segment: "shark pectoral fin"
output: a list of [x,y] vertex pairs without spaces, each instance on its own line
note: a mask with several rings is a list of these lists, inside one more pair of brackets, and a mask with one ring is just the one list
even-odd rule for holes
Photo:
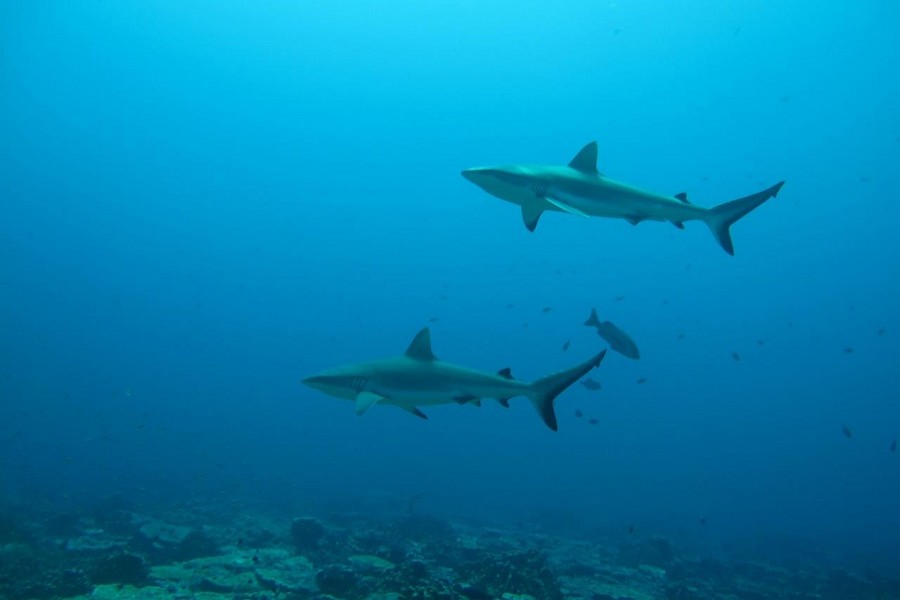
[[367,391],[363,391],[356,397],[355,404],[355,408],[357,415],[362,415],[372,406],[385,398],[383,396]]
[[544,199],[548,202],[562,211],[572,214],[587,218],[588,215],[582,211],[572,206],[553,197],[545,196]]
[[537,202],[522,204],[522,218],[527,230],[530,232],[534,231],[538,223],[538,221],[544,209]]
[[683,230],[685,227],[683,223],[681,222],[676,221],[672,221],[672,223],[676,228],[681,229]]
[[404,406],[403,409],[412,414],[422,419],[428,419],[427,415],[425,414],[416,407],[413,406],[407,407]]

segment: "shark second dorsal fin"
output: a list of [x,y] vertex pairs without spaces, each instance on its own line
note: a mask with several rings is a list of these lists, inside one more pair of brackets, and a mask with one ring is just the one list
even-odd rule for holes
[[410,344],[405,353],[407,357],[419,360],[428,361],[438,360],[432,351],[431,344],[430,329],[426,327],[421,330],[415,337]]
[[598,147],[595,141],[587,144],[570,162],[568,166],[579,171],[586,173],[595,174],[598,172],[597,167]]

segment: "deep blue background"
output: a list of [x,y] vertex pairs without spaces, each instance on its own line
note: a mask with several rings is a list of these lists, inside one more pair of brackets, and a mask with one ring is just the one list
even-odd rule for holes
[[[424,490],[423,511],[500,521],[554,509],[591,525],[691,532],[705,514],[707,535],[726,540],[752,534],[816,539],[833,549],[900,557],[900,456],[887,450],[900,431],[898,335],[900,96],[895,2],[805,4],[720,2],[396,2],[379,3],[209,3],[5,2],[0,15],[0,502],[125,492],[146,502],[225,495],[240,501],[298,506],[339,496],[351,504],[395,503]],[[435,352],[443,359],[486,370],[508,366],[526,380],[578,362],[601,348],[601,339],[581,324],[592,306],[632,334],[645,357],[637,363],[612,354],[593,376],[605,385],[597,394],[576,386],[559,398],[560,432],[546,430],[524,398],[505,411],[496,405],[431,408],[427,423],[386,408],[356,418],[350,405],[299,385],[302,377],[337,364],[398,353],[431,317]],[[786,180],[782,194],[734,226],[735,258],[722,253],[706,229],[546,215],[534,235],[525,231],[516,208],[490,197],[458,176],[465,167],[502,163],[565,163],[592,138],[600,142],[600,170],[617,179],[712,206]]]

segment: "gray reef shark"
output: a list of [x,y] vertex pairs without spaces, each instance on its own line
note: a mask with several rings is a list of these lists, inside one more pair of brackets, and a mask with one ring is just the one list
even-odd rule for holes
[[424,327],[415,337],[403,355],[337,367],[304,379],[302,383],[333,396],[354,401],[357,414],[361,415],[375,404],[396,406],[422,418],[428,418],[419,410],[418,406],[445,404],[480,404],[483,397],[496,399],[507,408],[511,397],[524,396],[530,399],[545,424],[555,432],[558,427],[554,407],[554,399],[571,385],[600,364],[605,355],[606,350],[571,368],[539,379],[530,383],[515,380],[508,368],[492,373],[479,371],[440,361],[432,352],[430,330]]
[[463,176],[497,198],[519,205],[526,228],[533,232],[543,212],[548,210],[588,217],[622,218],[635,225],[645,220],[669,221],[682,230],[685,221],[698,220],[704,222],[727,253],[733,255],[734,250],[729,228],[735,222],[770,198],[775,197],[785,182],[780,182],[763,191],[710,208],[705,208],[691,204],[685,193],[668,196],[646,191],[608,178],[597,170],[597,143],[591,141],[565,166],[526,166],[520,165],[472,168],[462,171]]

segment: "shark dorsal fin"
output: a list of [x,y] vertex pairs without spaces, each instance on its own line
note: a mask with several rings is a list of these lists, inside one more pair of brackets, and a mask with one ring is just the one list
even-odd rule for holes
[[682,192],[677,194],[673,196],[681,202],[687,204],[691,204],[686,193]]
[[590,315],[587,320],[582,324],[585,326],[591,326],[596,327],[600,325],[601,323],[598,316],[596,309],[592,307]]
[[596,142],[590,142],[571,160],[568,166],[572,168],[585,173],[594,174],[598,172],[597,167],[598,147]]
[[505,379],[511,380],[515,379],[514,378],[511,372],[511,369],[507,367],[502,369],[497,372],[498,373],[496,374]]
[[410,344],[405,353],[407,357],[419,360],[428,361],[436,360],[436,356],[432,352],[431,344],[430,329],[426,327],[421,330],[415,337]]

